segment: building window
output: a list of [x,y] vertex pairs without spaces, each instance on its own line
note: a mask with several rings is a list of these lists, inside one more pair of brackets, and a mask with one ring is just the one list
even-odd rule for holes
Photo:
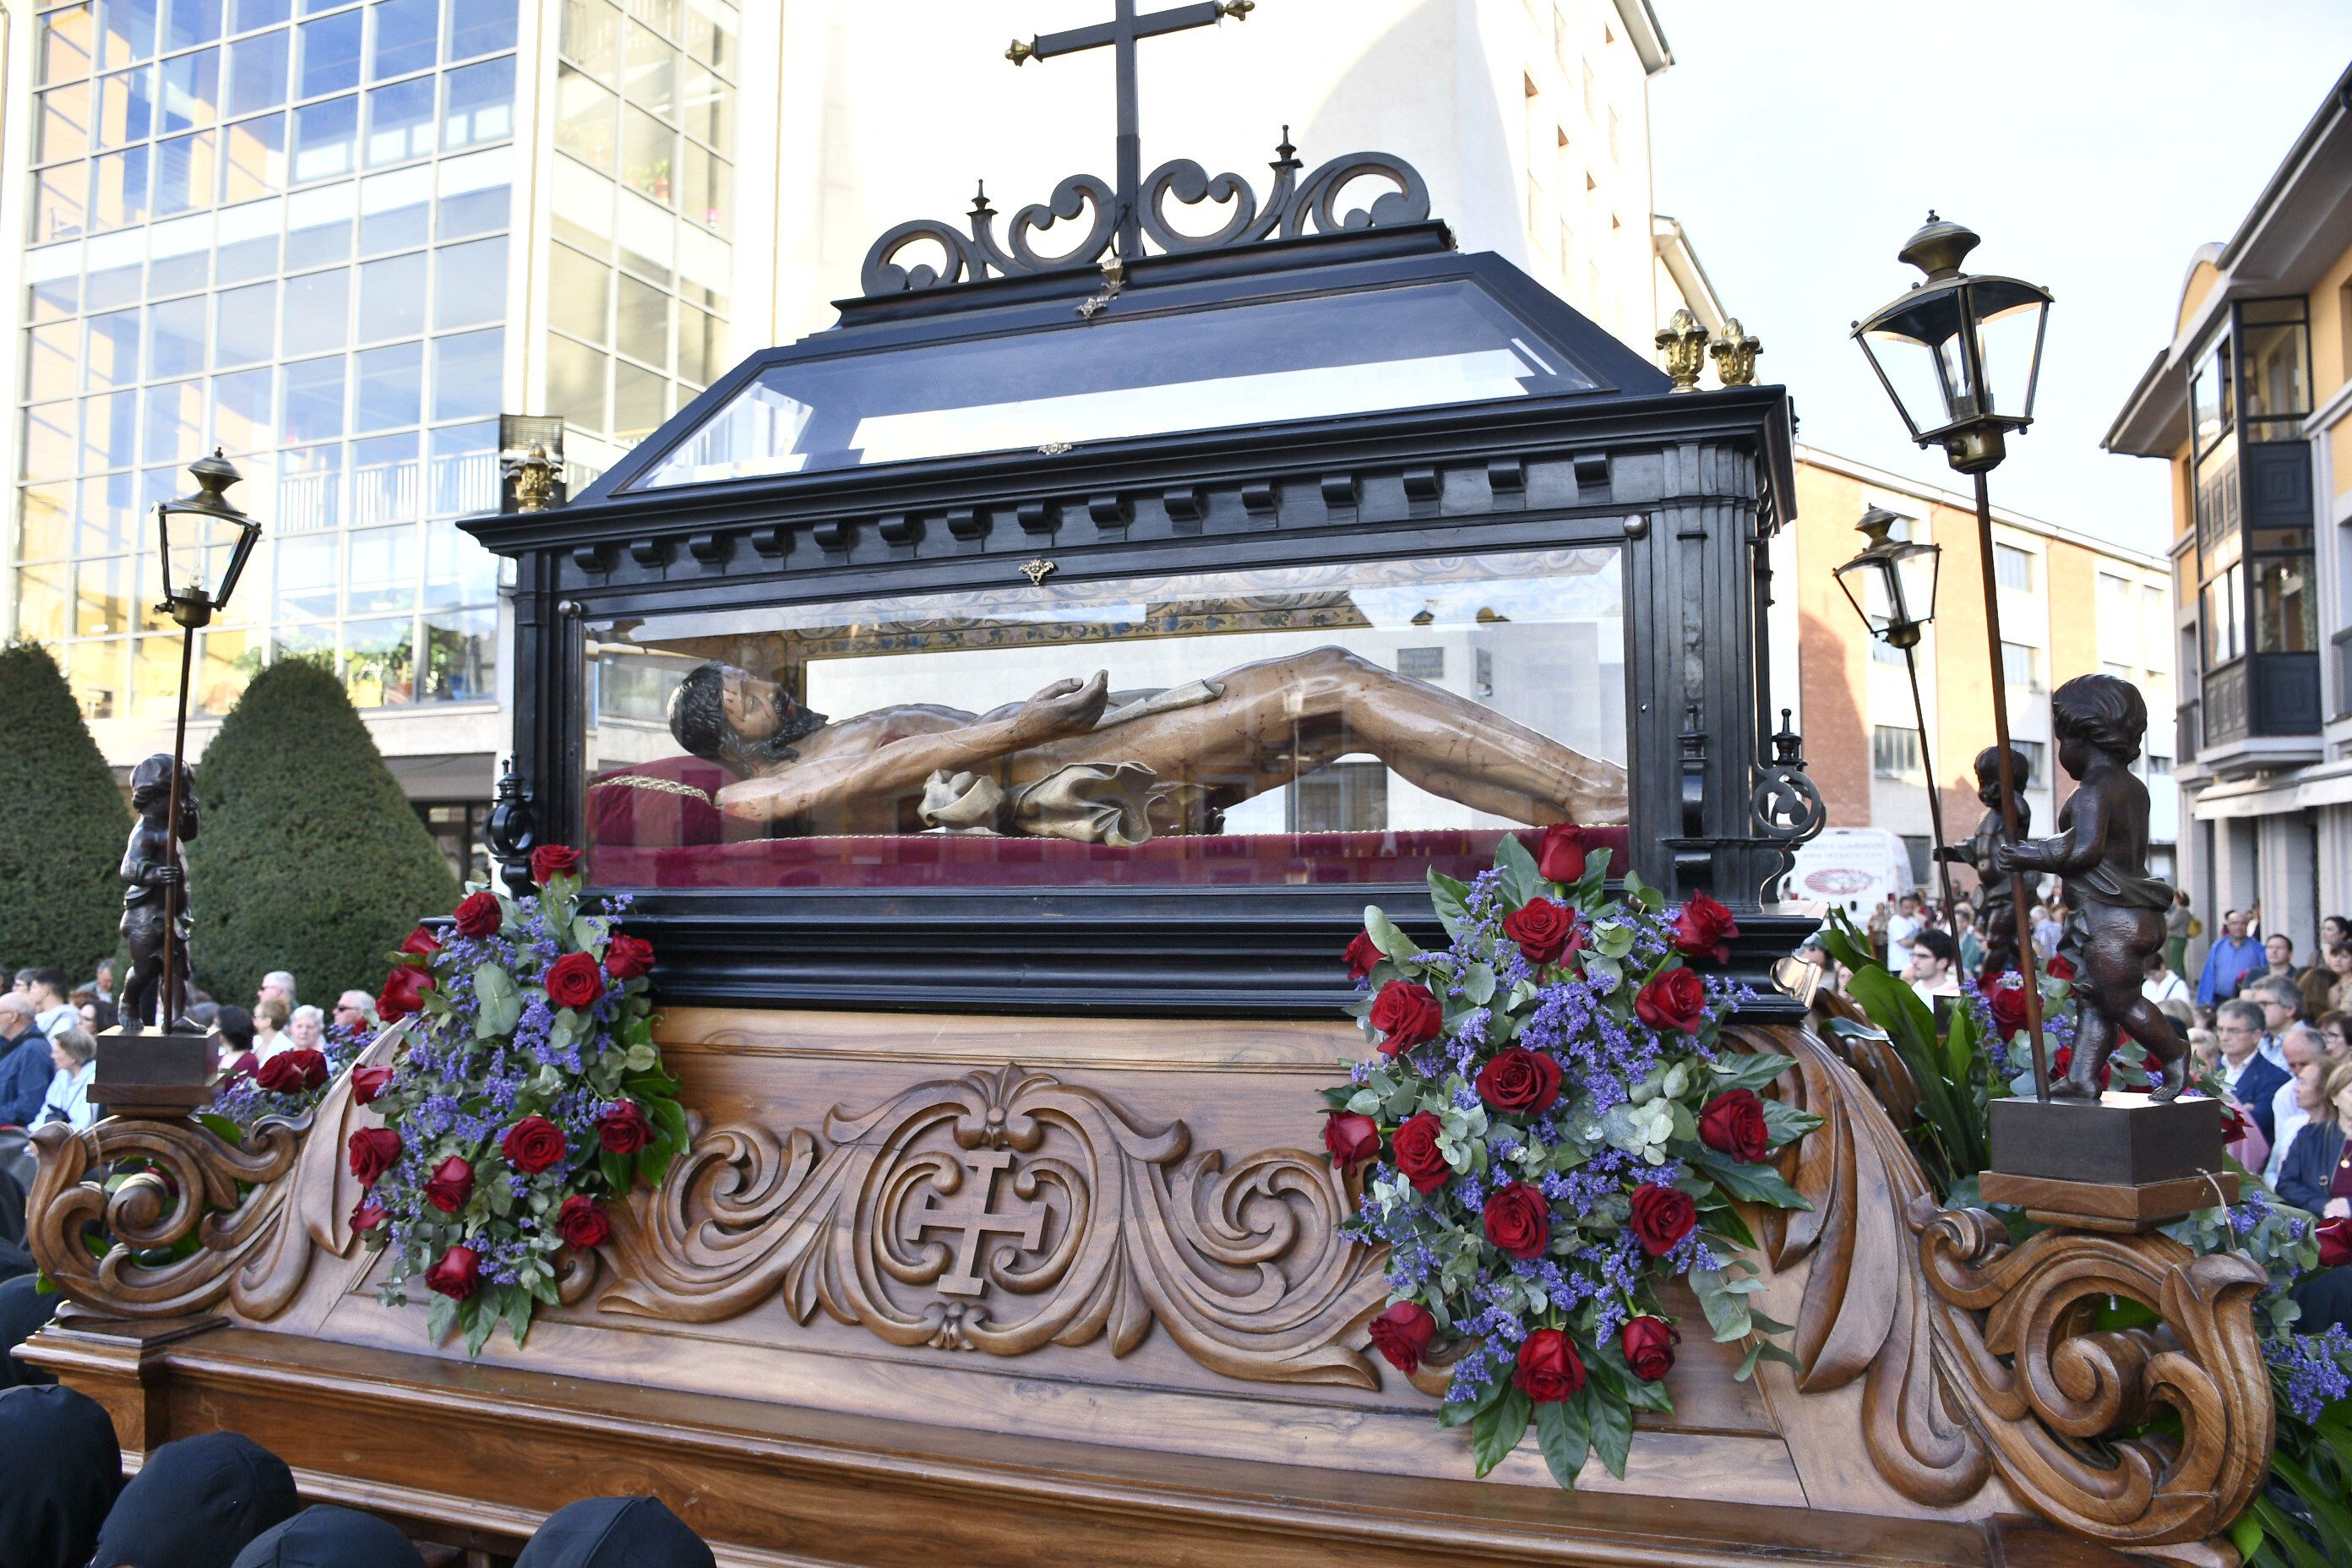
[[1931,881],[1932,859],[1931,856],[1932,839],[1927,835],[1902,835],[1902,839],[1909,863],[1912,880],[1915,886],[1925,887]]
[[2297,299],[2242,301],[2237,308],[2241,368],[2239,389],[2245,440],[2254,442],[2302,440],[2301,424],[2311,411],[2308,334],[2304,300]]
[[2038,694],[2045,689],[2040,649],[2030,646],[2003,641],[2000,646],[2005,683],[2027,692]]
[[1286,793],[1288,804],[1286,831],[1297,833],[1380,832],[1388,826],[1387,792],[1388,768],[1377,760],[1340,762],[1298,778]]
[[1870,640],[1872,660],[1875,663],[1901,667],[1906,664],[1905,651],[1882,638],[1873,637]]
[[2037,788],[2045,786],[2048,781],[2046,762],[2047,745],[2042,741],[2012,740],[2013,748],[2026,755],[2029,762],[2028,776],[2024,782],[2025,787]]
[[1993,548],[1995,583],[2000,586],[2021,592],[2032,592],[2034,584],[2033,552],[2014,546],[1996,542]]
[[1873,770],[1875,776],[1914,783],[1924,783],[1925,775],[1920,758],[1917,731],[1914,729],[1897,726],[1878,725],[1873,728]]
[[1442,681],[1444,678],[1445,665],[1445,649],[1442,647],[1400,648],[1397,657],[1397,673],[1412,679],[1433,682]]
[[2252,562],[2253,651],[2263,653],[2313,653],[2318,649],[2315,597],[2311,582],[2313,557],[2307,554],[2280,557],[2256,556]]
[[2190,400],[2196,454],[2200,457],[2214,448],[2231,431],[2235,417],[2229,338],[2225,332],[2213,343],[2192,374],[2190,381]]
[[415,802],[412,805],[462,884],[488,884],[491,879],[489,857],[483,832],[489,808],[487,803],[470,802],[448,803]]
[[2151,752],[2146,757],[2147,773],[2151,778],[2168,778],[2172,775],[2173,764],[2171,757]]

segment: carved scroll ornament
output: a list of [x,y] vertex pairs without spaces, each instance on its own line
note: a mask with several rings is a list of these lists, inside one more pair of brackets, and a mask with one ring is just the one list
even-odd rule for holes
[[[2259,1489],[2273,1444],[2274,1408],[2251,1314],[2265,1276],[2250,1259],[2232,1254],[2199,1257],[2168,1237],[2047,1230],[2012,1247],[2000,1222],[1981,1209],[1940,1210],[1902,1135],[1853,1069],[1809,1030],[1756,1038],[1745,1048],[1790,1051],[1800,1061],[1785,1097],[1827,1120],[1792,1152],[1790,1179],[1815,1207],[1765,1215],[1764,1248],[1776,1270],[1810,1263],[1794,1333],[1801,1392],[1820,1393],[1862,1379],[1865,1445],[1880,1475],[1906,1499],[1938,1508],[1964,1504],[1997,1476],[2019,1500],[2068,1531],[2133,1552],[2204,1564],[2235,1561],[2226,1546],[2212,1542]],[[2138,1301],[2161,1318],[2154,1328],[2099,1332],[2095,1321],[2110,1296]],[[2162,1405],[2179,1418],[2179,1436],[2115,1436],[2145,1424]]]
[[1115,1355],[1133,1351],[1156,1320],[1202,1366],[1239,1379],[1378,1385],[1360,1345],[1363,1325],[1387,1298],[1377,1258],[1339,1236],[1353,1200],[1320,1156],[1291,1149],[1254,1152],[1226,1170],[1221,1152],[1191,1153],[1184,1124],[1144,1125],[1099,1093],[1010,1066],[916,1085],[869,1113],[829,1115],[824,1139],[738,1124],[702,1132],[657,1194],[641,1193],[614,1215],[614,1281],[597,1299],[598,1310],[685,1321],[723,1321],[778,1296],[803,1322],[817,1309],[894,1343],[1012,1355],[1108,1338]]
[[[365,1113],[353,1098],[348,1068],[307,1115],[259,1118],[242,1146],[226,1142],[198,1121],[110,1118],[79,1132],[54,1121],[32,1133],[41,1161],[27,1205],[29,1247],[42,1270],[74,1305],[96,1316],[119,1320],[159,1319],[206,1311],[225,1303],[247,1321],[264,1321],[284,1311],[299,1294],[318,1250],[341,1256],[352,1243],[348,1216],[359,1199],[358,1184],[342,1160],[343,1142]],[[403,1029],[387,1029],[352,1065],[390,1061]],[[113,1243],[100,1258],[82,1239],[91,1224],[103,1226]],[[106,1183],[126,1163],[146,1166],[107,1189]],[[171,1258],[193,1236],[197,1247]]]

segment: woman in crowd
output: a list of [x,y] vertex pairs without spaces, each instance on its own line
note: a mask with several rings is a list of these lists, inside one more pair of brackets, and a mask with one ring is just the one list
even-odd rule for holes
[[60,1031],[51,1041],[51,1056],[56,1070],[36,1124],[61,1120],[77,1131],[93,1126],[96,1117],[89,1094],[94,1075],[95,1039],[81,1027],[69,1027]]
[[214,1432],[166,1443],[152,1451],[114,1503],[99,1535],[93,1563],[110,1568],[233,1568],[245,1548],[265,1531],[294,1516],[300,1506],[290,1470],[278,1456],[233,1432]]
[[2287,1203],[2322,1218],[2352,1217],[2352,1156],[2346,1150],[2346,1125],[2352,1118],[2352,1062],[2331,1062],[2323,1058],[2305,1065],[2297,1075],[2297,1101],[2311,1117],[2288,1147],[2276,1186],[2279,1196]]
[[2321,1035],[2325,1054],[2330,1061],[2352,1059],[2352,1011],[2337,1010],[2322,1014],[2315,1022]]
[[259,1059],[254,1054],[255,1020],[247,1010],[233,1005],[224,1005],[219,1010],[211,1032],[216,1053],[216,1065],[223,1071],[234,1071],[241,1058],[245,1061],[245,1070],[250,1071]]
[[292,1041],[288,1030],[292,1011],[281,998],[271,996],[259,999],[252,1010],[253,1026],[253,1052],[257,1061],[265,1061],[282,1051],[292,1047]]
[[292,1047],[310,1050],[321,1050],[323,1043],[324,1014],[317,1005],[304,1005],[293,1009],[288,1027]]

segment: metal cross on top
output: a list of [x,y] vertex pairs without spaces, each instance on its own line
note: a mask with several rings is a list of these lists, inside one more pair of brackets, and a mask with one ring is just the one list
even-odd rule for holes
[[1137,45],[1141,38],[1213,25],[1227,16],[1242,21],[1255,8],[1255,0],[1206,0],[1139,16],[1136,0],[1116,0],[1112,21],[1013,42],[1005,57],[1018,67],[1032,58],[1039,60],[1109,45],[1115,50],[1117,108],[1117,255],[1129,260],[1143,255],[1139,206],[1141,174],[1138,99]]

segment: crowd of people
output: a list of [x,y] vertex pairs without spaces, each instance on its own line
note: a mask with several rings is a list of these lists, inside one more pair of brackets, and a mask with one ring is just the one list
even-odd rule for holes
[[[236,1433],[214,1432],[156,1447],[126,1485],[112,1419],[94,1400],[62,1386],[16,1387],[0,1394],[0,1471],[10,1479],[0,1489],[0,1563],[10,1568],[426,1568],[426,1558],[398,1527],[370,1513],[330,1505],[301,1506],[291,1470],[279,1457]],[[711,1548],[659,1500],[646,1497],[582,1500],[551,1514],[516,1560],[521,1568],[715,1568]]]

